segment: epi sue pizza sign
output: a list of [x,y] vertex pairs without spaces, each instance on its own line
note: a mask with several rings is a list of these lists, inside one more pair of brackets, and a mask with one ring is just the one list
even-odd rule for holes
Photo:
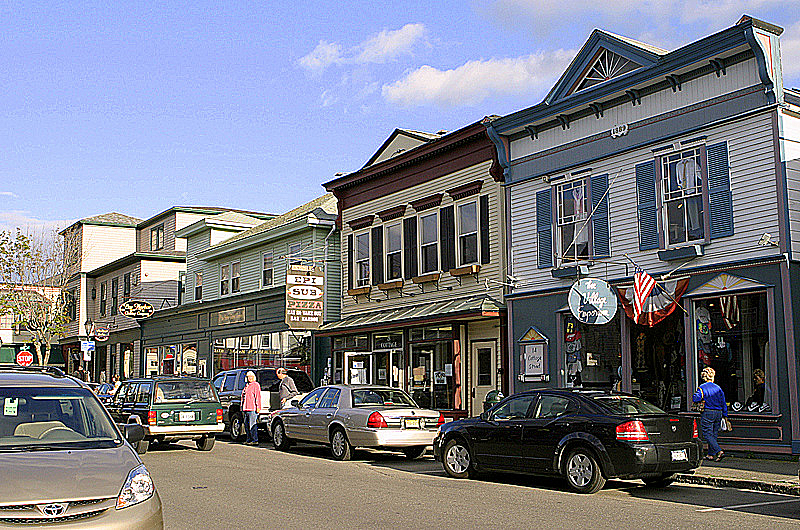
[[293,265],[288,268],[286,282],[286,310],[285,321],[290,329],[317,329],[323,324],[324,314],[324,272],[322,268],[314,266]]
[[599,279],[586,278],[575,281],[569,292],[568,301],[571,312],[576,319],[582,323],[600,325],[610,322],[615,316],[617,309],[617,299],[616,295],[608,283]]

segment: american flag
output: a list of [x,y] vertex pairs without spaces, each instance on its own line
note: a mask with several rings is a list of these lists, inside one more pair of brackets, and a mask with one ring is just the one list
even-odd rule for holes
[[650,295],[656,285],[656,281],[647,273],[642,269],[637,267],[634,277],[634,298],[633,302],[634,314],[634,318],[635,322],[639,323],[639,318],[643,311],[644,302]]

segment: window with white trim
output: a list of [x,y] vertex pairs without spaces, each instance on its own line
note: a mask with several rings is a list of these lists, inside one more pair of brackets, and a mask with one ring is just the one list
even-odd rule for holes
[[473,201],[458,205],[457,209],[458,235],[458,254],[459,264],[462,266],[478,263],[479,250],[478,247],[478,219],[477,202]]
[[661,184],[662,218],[667,246],[678,245],[694,241],[705,240],[705,218],[703,192],[703,167],[700,147],[663,156],[661,160]]
[[273,282],[273,251],[262,253],[262,287],[268,287],[272,286]]
[[196,301],[202,300],[202,292],[203,276],[202,271],[196,271],[194,277],[195,282],[194,287],[195,291],[194,292],[194,297]]
[[230,265],[225,264],[220,267],[220,295],[228,295],[230,291]]
[[164,248],[164,223],[158,226],[151,229],[150,238],[150,251],[160,250]]
[[438,257],[438,211],[419,216],[420,248],[420,257],[421,273],[424,274],[435,272],[439,270]]
[[356,287],[361,287],[369,285],[370,279],[370,236],[369,232],[365,232],[355,235],[355,253],[356,283]]
[[589,214],[588,189],[587,185],[588,179],[582,178],[556,185],[557,217],[557,235],[556,240],[558,252],[559,263],[577,261],[587,259],[591,256],[589,227],[587,221]]
[[300,258],[301,249],[302,247],[301,243],[297,243],[293,244],[290,244],[288,248],[289,260],[289,266],[296,265],[301,265],[302,261]]
[[231,292],[234,293],[240,292],[240,261],[236,261],[231,263]]
[[103,282],[100,286],[100,316],[106,316],[107,300],[107,283]]
[[390,281],[397,280],[402,278],[402,226],[399,222],[385,227],[386,264],[386,281]]

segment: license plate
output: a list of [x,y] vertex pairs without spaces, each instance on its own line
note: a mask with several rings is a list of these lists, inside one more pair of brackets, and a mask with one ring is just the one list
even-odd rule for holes
[[687,450],[686,449],[682,449],[680,450],[672,450],[671,453],[671,457],[672,461],[684,461],[688,460]]
[[185,412],[181,411],[183,412],[179,412],[179,421],[194,421],[195,419],[195,411]]
[[405,423],[404,424],[406,429],[412,428],[419,429],[420,427],[420,421],[417,417],[416,419],[405,419]]

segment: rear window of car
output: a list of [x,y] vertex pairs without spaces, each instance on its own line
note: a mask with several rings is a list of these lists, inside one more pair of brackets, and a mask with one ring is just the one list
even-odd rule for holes
[[297,388],[299,392],[304,393],[309,392],[314,389],[314,386],[308,375],[304,372],[299,370],[288,370],[287,373],[294,381]]
[[614,414],[626,415],[647,414],[665,414],[665,411],[646,401],[636,397],[630,396],[618,396],[605,395],[592,397],[594,401],[600,404]]
[[354,407],[365,406],[407,406],[418,407],[410,396],[401,390],[389,389],[375,389],[360,389],[352,391],[352,399]]
[[198,402],[209,402],[218,401],[212,385],[210,381],[190,380],[177,380],[175,381],[161,381],[156,384],[155,393],[155,403]]

